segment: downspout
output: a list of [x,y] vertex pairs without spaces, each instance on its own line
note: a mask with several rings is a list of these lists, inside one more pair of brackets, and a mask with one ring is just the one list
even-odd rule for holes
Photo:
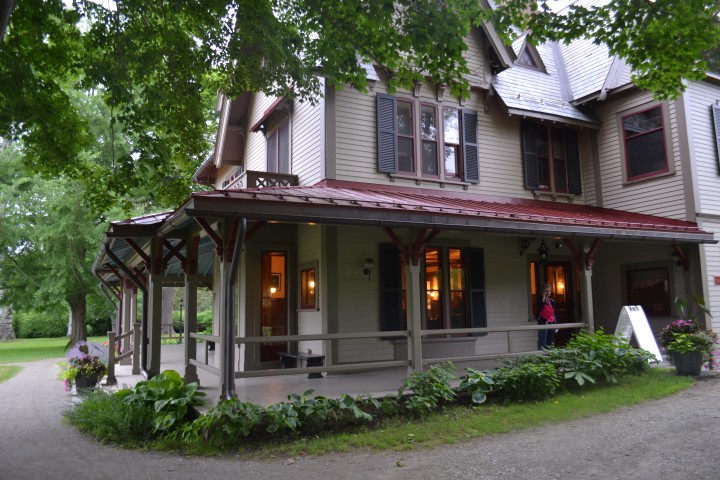
[[226,345],[224,353],[225,357],[225,398],[230,399],[235,398],[234,369],[234,354],[235,350],[234,335],[234,303],[235,305],[234,293],[239,269],[241,249],[243,245],[246,231],[246,218],[240,218],[233,251],[233,255],[225,291],[226,295],[226,304],[224,324]]
[[138,278],[111,250],[109,244],[105,243],[105,251],[108,256],[132,282],[142,292],[143,296],[141,319],[142,328],[141,355],[140,369],[142,374],[146,379],[151,378],[147,370],[147,340],[148,302],[147,289],[143,283]]

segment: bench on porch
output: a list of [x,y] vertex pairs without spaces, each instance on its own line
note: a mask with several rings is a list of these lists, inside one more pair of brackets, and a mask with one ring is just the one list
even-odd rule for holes
[[[304,361],[306,367],[319,367],[324,366],[324,361],[325,357],[324,355],[300,352],[278,352],[282,368],[296,368],[298,365],[298,361]],[[322,372],[308,373],[308,379],[318,378],[322,378]]]

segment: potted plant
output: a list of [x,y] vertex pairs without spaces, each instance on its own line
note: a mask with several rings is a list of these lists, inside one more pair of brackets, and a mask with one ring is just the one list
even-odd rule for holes
[[107,374],[107,362],[108,356],[107,351],[102,345],[80,341],[67,353],[67,362],[61,376],[64,381],[66,391],[70,391],[74,385],[77,390],[87,389],[96,386],[101,379]]
[[702,365],[709,362],[709,368],[713,368],[713,360],[712,355],[714,346],[718,340],[717,334],[706,329],[696,321],[691,319],[681,319],[675,321],[663,328],[659,337],[660,343],[674,364],[679,375],[699,375]]

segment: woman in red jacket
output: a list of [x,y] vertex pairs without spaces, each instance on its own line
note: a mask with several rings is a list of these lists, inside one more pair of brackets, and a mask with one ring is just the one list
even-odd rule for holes
[[[538,314],[537,321],[538,325],[556,324],[555,309],[555,302],[550,296],[552,287],[548,284],[543,284],[540,288],[540,293],[537,298],[537,310]],[[555,329],[538,330],[538,351],[553,345],[555,336]]]

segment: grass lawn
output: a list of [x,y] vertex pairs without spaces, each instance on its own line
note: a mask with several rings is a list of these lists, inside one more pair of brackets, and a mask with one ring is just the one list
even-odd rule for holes
[[0,384],[10,379],[19,373],[23,368],[19,366],[5,365],[1,365],[0,368]]
[[[45,359],[58,358],[63,358],[65,355],[65,347],[68,342],[68,337],[60,337],[58,338],[21,339],[5,342],[0,342],[0,364],[26,362]],[[105,335],[96,337],[89,337],[87,341],[96,342],[102,342],[108,339]]]

